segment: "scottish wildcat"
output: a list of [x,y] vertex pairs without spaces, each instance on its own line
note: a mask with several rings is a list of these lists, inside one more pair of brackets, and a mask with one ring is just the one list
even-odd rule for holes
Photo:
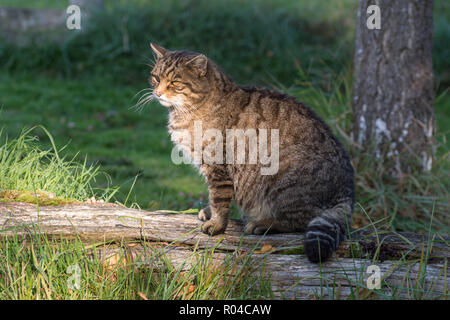
[[[233,199],[244,213],[245,234],[261,234],[265,232],[286,232],[305,231],[305,251],[310,261],[318,262],[327,260],[343,239],[350,225],[354,201],[354,190],[353,169],[345,150],[326,124],[311,110],[288,95],[262,88],[236,85],[212,60],[201,54],[188,51],[170,51],[152,43],[151,48],[157,58],[150,77],[154,97],[169,110],[169,132],[174,143],[195,158],[195,147],[186,143],[176,133],[182,131],[194,134],[195,124],[201,121],[201,130],[215,129],[224,134],[231,129],[240,129],[252,132],[264,129],[277,130],[279,138],[276,146],[279,158],[277,172],[273,174],[261,174],[262,163],[227,163],[200,163],[197,167],[206,180],[209,194],[209,205],[199,212],[199,219],[203,221],[202,232],[212,235],[223,233],[227,227],[230,205]],[[249,151],[250,136],[245,136],[245,150]],[[215,145],[226,143],[216,138]],[[201,148],[206,149],[206,142],[202,141]]]

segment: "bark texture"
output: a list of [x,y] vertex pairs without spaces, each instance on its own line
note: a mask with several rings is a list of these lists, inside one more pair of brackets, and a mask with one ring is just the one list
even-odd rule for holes
[[[433,156],[433,135],[435,131],[433,103],[432,42],[432,22],[433,0],[360,0],[357,18],[354,69],[353,138],[362,147],[375,146],[375,156],[393,160],[396,173],[411,170],[411,159],[419,160],[421,167],[426,170],[431,169]],[[381,29],[371,29],[367,28],[367,19],[372,15],[366,12],[369,5],[378,5],[381,13]]]

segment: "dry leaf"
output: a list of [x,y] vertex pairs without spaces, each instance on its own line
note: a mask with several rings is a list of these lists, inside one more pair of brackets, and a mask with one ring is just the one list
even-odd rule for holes
[[255,250],[254,252],[257,254],[263,254],[271,251],[275,249],[274,248],[271,244],[264,244],[260,250]]
[[103,262],[103,266],[109,271],[110,271],[116,267],[119,266],[126,266],[127,262],[126,258],[121,255],[122,254],[117,253],[104,259]]

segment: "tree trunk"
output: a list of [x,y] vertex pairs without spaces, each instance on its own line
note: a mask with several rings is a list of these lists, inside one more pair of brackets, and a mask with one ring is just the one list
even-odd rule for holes
[[[433,135],[435,130],[433,104],[432,41],[432,22],[433,0],[370,0],[360,0],[357,19],[354,70],[353,128],[352,133],[353,139],[367,150],[373,150],[375,156],[391,161],[393,173],[409,172],[419,162],[421,169],[431,170],[433,155]],[[368,20],[375,13],[366,11],[370,5],[377,5],[380,10],[380,29],[372,29],[368,27]]]

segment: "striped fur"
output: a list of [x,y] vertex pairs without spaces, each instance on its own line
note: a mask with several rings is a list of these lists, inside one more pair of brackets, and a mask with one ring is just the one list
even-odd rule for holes
[[[261,163],[227,164],[201,164],[197,167],[208,183],[209,206],[199,212],[199,217],[203,222],[202,231],[211,235],[226,231],[231,201],[235,201],[242,211],[246,222],[244,231],[249,234],[262,234],[266,232],[289,232],[306,231],[305,250],[308,257],[312,262],[326,261],[331,256],[345,236],[351,221],[354,199],[353,169],[345,150],[326,124],[310,109],[290,96],[263,88],[240,86],[234,83],[214,62],[200,54],[187,51],[170,51],[153,44],[152,48],[156,56],[156,62],[151,74],[154,96],[169,109],[169,131],[173,141],[195,158],[195,149],[174,134],[177,130],[185,130],[193,137],[194,121],[202,121],[204,131],[214,128],[225,134],[227,129],[279,129],[279,169],[275,175],[261,175]],[[248,140],[245,147],[248,153]]]

